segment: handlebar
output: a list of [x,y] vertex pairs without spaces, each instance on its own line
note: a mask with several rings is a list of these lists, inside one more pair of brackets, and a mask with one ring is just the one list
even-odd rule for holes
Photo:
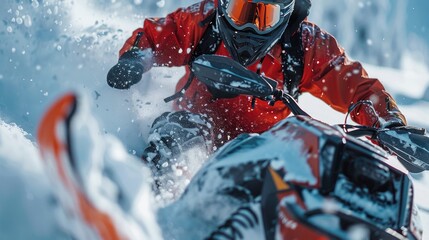
[[[280,101],[288,107],[294,115],[311,116],[302,109],[291,95],[282,90],[276,89],[276,82],[266,77],[263,77],[249,70],[240,64],[230,58],[213,55],[200,55],[191,65],[191,70],[199,80],[208,86],[222,92],[235,95],[249,95],[262,100],[267,101],[272,105],[277,101]],[[416,172],[425,170],[429,170],[429,136],[425,134],[419,134],[415,132],[407,131],[402,131],[398,129],[380,129],[364,126],[355,126],[344,124],[338,126],[342,128],[346,134],[356,137],[368,136],[378,141],[380,145],[397,155],[399,160],[404,163],[411,166],[406,167],[411,171]],[[407,147],[412,144],[413,148]],[[355,129],[350,132],[349,129]]]

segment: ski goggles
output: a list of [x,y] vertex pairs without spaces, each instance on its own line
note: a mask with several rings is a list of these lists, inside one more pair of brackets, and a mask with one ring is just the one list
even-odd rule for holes
[[291,0],[289,4],[279,3],[270,2],[258,0],[229,0],[225,9],[224,7],[223,10],[225,15],[226,13],[228,21],[238,30],[241,30],[248,27],[252,28],[260,33],[265,33],[270,31],[275,28],[281,23],[283,22],[284,18],[292,13],[294,5],[294,0]]

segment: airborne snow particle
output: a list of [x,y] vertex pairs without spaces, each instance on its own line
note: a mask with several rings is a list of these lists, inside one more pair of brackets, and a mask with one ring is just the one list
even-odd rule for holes
[[330,199],[325,199],[327,200],[323,201],[323,210],[327,213],[333,213],[337,211],[339,207],[337,203],[334,200]]
[[13,30],[11,26],[8,26],[6,30],[7,30],[7,32],[11,33]]
[[179,169],[175,169],[175,175],[178,176],[182,176],[183,174],[183,170]]
[[31,5],[35,8],[38,8],[39,7],[39,3],[38,0],[32,0],[32,1]]
[[24,18],[24,25],[27,27],[31,27],[32,25],[32,21],[30,16],[29,15],[25,15]]
[[371,39],[367,39],[366,43],[367,43],[368,46],[372,46],[373,44],[372,40]]
[[364,239],[369,239],[370,234],[369,230],[366,226],[357,224],[350,227],[347,232],[349,239],[357,239],[355,240]]
[[17,17],[16,19],[16,23],[20,25],[23,23],[23,19],[21,17]]
[[165,5],[165,0],[161,0],[156,3],[159,8],[163,8]]
[[143,1],[144,0],[134,0],[134,4],[136,5],[140,5]]
[[379,103],[380,101],[380,99],[377,95],[373,94],[374,95],[371,95],[369,100],[372,101],[373,104],[375,105]]

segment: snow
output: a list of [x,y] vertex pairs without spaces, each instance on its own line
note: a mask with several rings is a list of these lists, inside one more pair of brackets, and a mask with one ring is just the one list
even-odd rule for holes
[[[84,117],[94,116],[95,120],[85,120],[85,123],[95,124],[99,132],[92,132],[88,125],[79,127],[83,133],[91,134],[92,143],[102,149],[93,153],[87,144],[76,145],[81,149],[86,149],[80,157],[82,164],[92,154],[99,154],[97,159],[101,159],[102,150],[111,158],[109,162],[110,168],[129,173],[134,171],[127,168],[135,164],[121,164],[120,158],[133,163],[138,159],[132,155],[141,156],[151,122],[163,112],[170,110],[170,105],[164,103],[162,99],[174,93],[174,82],[185,73],[182,68],[156,68],[145,74],[142,82],[128,90],[115,90],[107,86],[105,78],[107,71],[116,61],[119,49],[132,30],[142,25],[144,17],[164,15],[178,7],[189,5],[197,1],[143,1],[139,0],[117,1],[104,0],[78,1],[37,0],[25,1],[5,0],[0,6],[0,34],[2,41],[0,50],[0,239],[67,239],[63,225],[56,219],[58,202],[53,195],[52,186],[44,171],[36,142],[36,131],[41,118],[49,105],[66,92],[74,91],[86,97],[90,107]],[[429,128],[429,87],[429,68],[412,52],[395,50],[405,48],[407,39],[398,31],[390,33],[400,37],[398,42],[387,32],[392,29],[381,24],[389,16],[385,14],[378,17],[373,29],[367,30],[370,36],[357,44],[352,31],[343,31],[360,12],[349,7],[346,11],[336,1],[323,1],[324,8],[331,8],[333,12],[349,15],[347,19],[334,27],[347,51],[353,47],[353,56],[367,62],[400,67],[395,69],[377,65],[363,64],[371,76],[379,78],[396,99],[411,125]],[[164,233],[165,238],[176,236],[184,239],[191,230],[199,229],[195,236],[204,237],[204,223],[193,221],[195,206],[203,206],[207,202],[223,202],[217,207],[223,211],[207,212],[207,221],[221,222],[223,216],[231,210],[227,202],[217,198],[193,199],[160,209],[157,217],[152,211],[158,207],[145,200],[151,197],[144,186],[131,186],[119,181],[131,199],[141,200],[144,204],[136,205],[134,212],[136,222],[148,222],[153,224],[156,217],[165,221],[159,226],[152,226],[151,229],[171,227],[169,217],[175,215],[177,220],[183,223],[183,229]],[[343,122],[345,116],[332,110],[319,100],[305,94],[300,99],[300,103],[309,114],[328,123]],[[429,174],[415,174],[415,192],[417,205],[422,209],[423,226],[429,226],[429,201],[426,196]],[[315,7],[312,11],[313,19],[328,19],[322,23],[330,29],[334,24],[328,22],[336,19],[324,17],[320,4],[315,1]],[[385,1],[365,1],[386,9]],[[404,13],[397,9],[396,15],[402,20]],[[371,27],[359,17],[360,26]],[[139,196],[131,196],[137,189],[143,190]],[[130,179],[131,175],[121,175],[119,179]],[[383,51],[372,54],[380,46]],[[402,62],[395,61],[402,55]],[[423,236],[429,240],[429,233]],[[382,34],[374,29],[382,29]],[[187,209],[193,210],[184,215]],[[364,4],[361,8],[370,8]],[[362,54],[356,54],[363,48]]]
[[[47,177],[43,173],[42,163],[37,149],[34,143],[28,139],[28,133],[14,124],[9,124],[0,119],[0,187],[1,191],[0,198],[0,239],[8,239],[12,237],[18,239],[55,239],[55,236],[59,236],[58,225],[54,217],[50,211],[55,204]],[[34,214],[38,214],[36,218]]]
[[402,49],[406,46],[407,38],[405,33],[406,1],[396,0],[362,1],[341,1],[329,0],[327,1],[312,1],[312,6],[310,19],[314,21],[338,38],[337,39],[348,51],[351,56],[358,59],[363,59],[372,64],[394,67],[400,66],[400,63],[396,60],[401,58],[403,52],[396,49]]

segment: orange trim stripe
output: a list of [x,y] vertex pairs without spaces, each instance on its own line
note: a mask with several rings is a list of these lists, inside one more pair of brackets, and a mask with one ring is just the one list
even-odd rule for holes
[[272,178],[276,186],[277,191],[281,191],[288,190],[290,188],[288,184],[284,182],[282,178],[279,176],[277,172],[270,167],[269,166],[269,170]]
[[66,168],[70,168],[70,165],[69,161],[61,158],[66,151],[66,156],[70,156],[68,153],[67,144],[59,139],[57,133],[57,126],[62,122],[69,118],[76,103],[76,96],[73,94],[66,94],[50,108],[43,118],[39,126],[38,135],[38,140],[40,145],[40,149],[42,157],[45,161],[49,157],[48,153],[52,151],[60,179],[64,185],[76,200],[78,204],[80,213],[85,222],[91,227],[95,229],[103,240],[116,240],[123,239],[116,228],[113,221],[108,214],[100,211],[91,203],[77,185],[68,179]]

